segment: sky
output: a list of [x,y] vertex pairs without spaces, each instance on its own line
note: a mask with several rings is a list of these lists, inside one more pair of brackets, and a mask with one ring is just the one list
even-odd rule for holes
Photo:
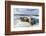
[[14,14],[24,14],[33,15],[31,14],[39,15],[39,9],[35,9],[25,8],[14,8]]

